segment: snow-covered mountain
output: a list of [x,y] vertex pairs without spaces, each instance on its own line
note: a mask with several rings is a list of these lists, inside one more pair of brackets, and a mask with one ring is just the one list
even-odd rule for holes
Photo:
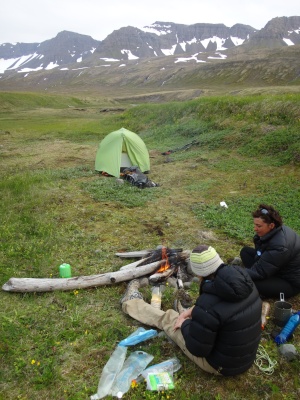
[[114,31],[102,41],[98,41],[88,36],[66,31],[60,32],[55,38],[39,43],[28,44],[24,43],[5,43],[0,45],[0,77],[11,71],[21,73],[25,76],[29,73],[44,70],[58,69],[63,71],[82,67],[86,68],[107,65],[114,63],[125,63],[129,61],[157,57],[167,57],[171,55],[176,56],[174,63],[185,63],[190,62],[197,63],[206,62],[213,58],[222,60],[228,57],[226,50],[239,46],[254,47],[269,47],[288,46],[300,44],[300,17],[283,17],[270,20],[263,29],[258,31],[247,25],[237,24],[229,28],[222,24],[214,24],[200,23],[192,25],[185,25],[168,22],[158,22],[140,29],[128,26]]
[[114,31],[102,41],[95,40],[89,36],[67,31],[60,32],[55,38],[39,43],[25,44],[27,43],[4,44],[0,45],[0,90],[47,90],[56,91],[61,89],[66,90],[96,91],[117,87],[139,88],[140,91],[149,88],[169,88],[210,84],[218,85],[239,84],[269,85],[276,84],[299,84],[300,16],[275,18],[268,22],[263,29],[257,30],[247,25],[237,24],[229,28],[222,24],[210,24],[202,23],[191,25],[185,25],[168,22],[158,22],[140,29],[128,26]]
[[48,70],[75,63],[80,63],[91,55],[96,49],[99,46],[100,42],[93,39],[89,36],[65,31],[63,31],[54,38],[40,43],[27,44],[21,43],[13,43],[15,44],[5,43],[0,45],[0,73],[7,71],[15,71],[21,73],[25,73],[43,70]]

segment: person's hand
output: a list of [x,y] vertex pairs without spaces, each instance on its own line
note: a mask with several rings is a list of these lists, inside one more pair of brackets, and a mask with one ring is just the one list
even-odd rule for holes
[[177,331],[175,330],[180,329],[182,324],[185,320],[186,319],[188,318],[184,317],[183,313],[179,315],[174,325],[174,331]]
[[180,315],[181,316],[183,316],[185,320],[186,319],[191,318],[192,314],[192,311],[194,307],[190,307],[192,308],[189,308],[183,311]]
[[193,307],[188,309],[187,309],[179,315],[174,325],[174,332],[177,329],[181,328],[182,323],[187,319],[190,319],[191,317]]

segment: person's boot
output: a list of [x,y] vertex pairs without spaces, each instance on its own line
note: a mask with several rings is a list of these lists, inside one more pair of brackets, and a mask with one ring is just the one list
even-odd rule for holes
[[129,300],[136,299],[143,299],[143,297],[141,293],[139,292],[140,284],[140,283],[138,279],[134,279],[128,283],[126,291],[121,300],[120,299],[121,304]]

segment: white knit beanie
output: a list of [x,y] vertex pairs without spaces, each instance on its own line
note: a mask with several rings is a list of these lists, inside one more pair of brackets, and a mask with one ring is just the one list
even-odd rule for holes
[[204,245],[199,245],[194,249],[190,255],[190,260],[191,268],[194,274],[199,276],[206,277],[211,274],[214,273],[223,262],[219,255],[213,247]]

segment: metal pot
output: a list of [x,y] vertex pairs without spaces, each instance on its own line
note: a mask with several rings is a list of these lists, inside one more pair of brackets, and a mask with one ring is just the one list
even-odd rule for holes
[[284,300],[284,293],[280,293],[280,301],[276,301],[274,304],[274,321],[277,326],[282,327],[286,324],[290,317],[292,313],[292,305]]

